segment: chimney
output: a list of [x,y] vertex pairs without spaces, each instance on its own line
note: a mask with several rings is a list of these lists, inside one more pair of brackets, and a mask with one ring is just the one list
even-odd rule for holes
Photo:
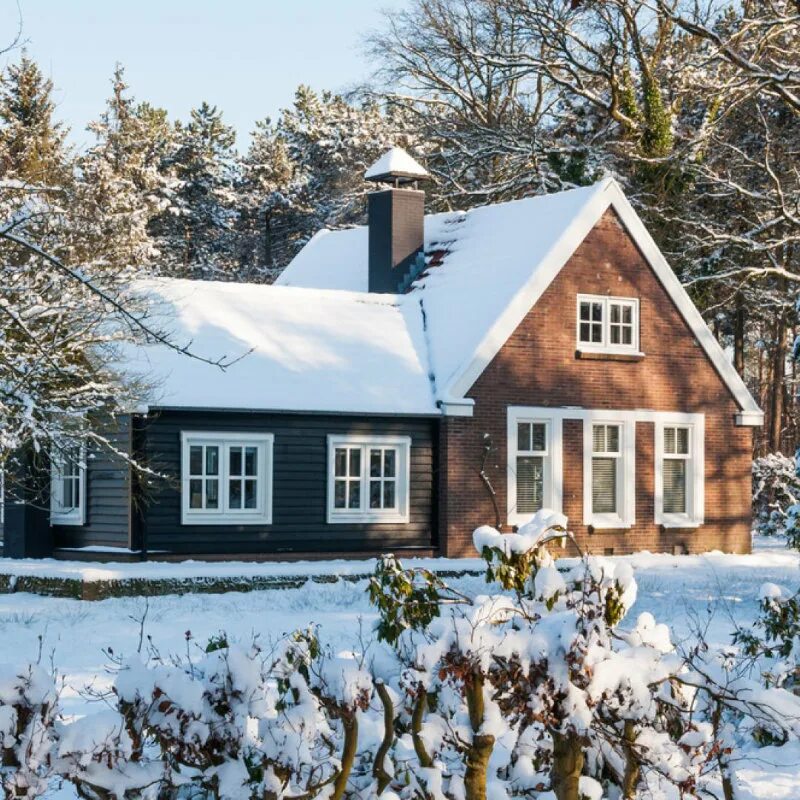
[[422,258],[424,242],[424,192],[416,188],[418,181],[429,179],[429,173],[403,149],[394,146],[366,171],[364,178],[368,181],[393,184],[391,188],[379,189],[368,194],[369,262],[368,292],[395,293],[405,291],[424,265]]

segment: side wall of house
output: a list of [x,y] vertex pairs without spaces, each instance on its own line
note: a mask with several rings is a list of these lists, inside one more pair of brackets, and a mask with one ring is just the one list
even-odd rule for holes
[[[86,494],[86,525],[53,525],[54,547],[115,547],[128,548],[130,544],[131,516],[131,469],[124,457],[115,455],[106,448],[96,445],[87,449]],[[96,423],[99,431],[107,437],[113,448],[127,456],[131,454],[132,439],[131,420],[130,415],[123,415],[112,421],[102,420]]]
[[[475,402],[473,418],[450,417],[443,421],[441,437],[442,449],[440,532],[444,554],[452,556],[474,555],[470,536],[476,525],[494,524],[495,515],[488,490],[479,477],[485,434],[489,434],[493,448],[487,468],[506,531],[507,408],[513,405],[625,410],[636,409],[701,413],[705,415],[705,524],[697,529],[663,529],[654,523],[654,423],[636,423],[636,520],[632,529],[591,531],[583,525],[583,443],[581,421],[566,419],[563,425],[563,508],[581,545],[594,552],[671,551],[677,546],[695,552],[717,549],[744,553],[750,548],[750,518],[752,429],[733,424],[737,407],[731,395],[667,294],[614,213],[609,211],[591,232],[469,391]],[[576,357],[576,295],[580,293],[640,298],[640,347],[645,356],[637,361],[590,360]]]
[[[439,420],[419,418],[353,418],[335,415],[321,415],[162,411],[145,420],[141,431],[143,454],[148,464],[168,478],[152,480],[141,510],[141,526],[149,556],[167,555],[263,555],[276,554],[309,556],[339,553],[353,555],[411,549],[425,555],[435,548],[434,474],[436,469],[434,445]],[[179,482],[181,465],[181,431],[273,433],[273,512],[271,525],[182,525]],[[376,435],[399,435],[411,437],[410,468],[410,522],[394,524],[327,524],[328,458],[327,436],[333,434]]]

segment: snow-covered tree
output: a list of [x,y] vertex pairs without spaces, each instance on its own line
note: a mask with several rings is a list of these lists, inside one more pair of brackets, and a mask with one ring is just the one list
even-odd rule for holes
[[233,128],[224,123],[221,110],[203,102],[198,108],[191,110],[189,123],[176,125],[174,149],[164,161],[163,167],[175,181],[168,208],[151,221],[151,230],[160,252],[159,267],[162,274],[185,277],[227,279],[235,278],[237,266],[235,240],[233,234],[236,218],[236,200],[234,188],[236,178],[235,133]]

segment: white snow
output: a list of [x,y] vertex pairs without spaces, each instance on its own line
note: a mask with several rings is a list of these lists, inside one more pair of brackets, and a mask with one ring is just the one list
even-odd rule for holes
[[368,180],[372,178],[376,178],[393,173],[408,177],[423,179],[430,177],[428,172],[406,151],[399,147],[392,147],[387,151],[365,171],[364,178]]
[[224,370],[159,345],[129,349],[124,362],[130,371],[156,381],[147,402],[151,406],[191,408],[213,407],[229,409],[426,414],[436,413],[426,353],[420,304],[401,301],[394,296],[231,283],[160,279],[140,282],[135,288],[154,297],[153,318],[168,329],[175,343],[188,347],[192,353],[211,360],[243,358]]

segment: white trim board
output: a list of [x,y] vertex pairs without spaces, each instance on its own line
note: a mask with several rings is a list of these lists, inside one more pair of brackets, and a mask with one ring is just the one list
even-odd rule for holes
[[451,381],[441,396],[445,403],[452,403],[465,395],[525,317],[605,212],[610,208],[614,209],[631,237],[669,295],[739,406],[741,413],[736,415],[736,425],[757,426],[763,424],[763,413],[713,335],[617,182],[610,176],[597,183],[589,199],[492,326],[471,356]]

